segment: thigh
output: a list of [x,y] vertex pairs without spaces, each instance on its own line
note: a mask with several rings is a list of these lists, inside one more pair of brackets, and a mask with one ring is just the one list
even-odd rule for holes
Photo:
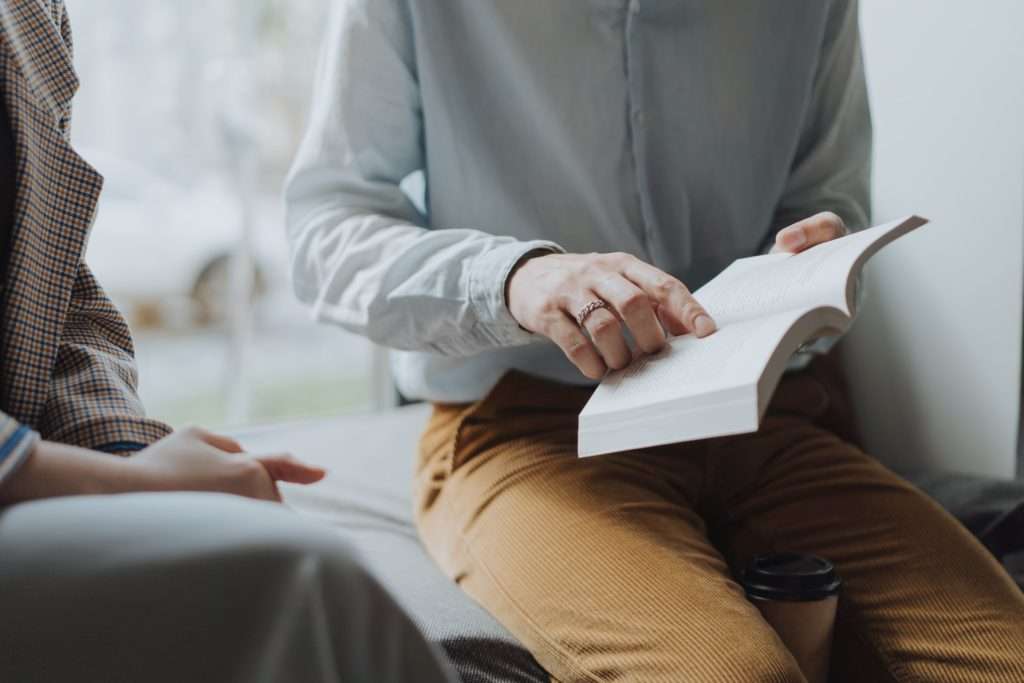
[[0,680],[225,681],[449,680],[435,653],[337,535],[278,506],[224,495],[160,493],[66,498],[15,505],[0,513]]
[[[1024,680],[1024,596],[990,554],[953,518],[930,499],[863,452],[800,417],[770,417],[759,434],[717,441],[711,455],[722,491],[727,492],[720,517],[724,544],[735,563],[742,563],[754,552],[791,550],[819,554],[834,561],[844,582],[837,635],[836,680],[991,681]],[[865,669],[872,663],[883,672],[873,675]]]
[[511,630],[558,681],[800,681],[794,661],[730,577],[725,561],[705,538],[703,523],[693,504],[701,479],[699,460],[674,459],[670,452],[575,458],[575,410],[537,410],[536,398],[523,404],[492,398],[471,409],[439,408],[425,437],[421,466],[418,522],[425,545],[446,572]]

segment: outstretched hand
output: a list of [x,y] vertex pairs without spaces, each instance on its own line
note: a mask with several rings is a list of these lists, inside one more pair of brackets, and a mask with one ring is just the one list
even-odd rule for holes
[[281,501],[276,482],[311,484],[320,480],[327,474],[323,469],[304,463],[285,453],[247,456],[238,441],[193,427],[178,431],[131,457],[130,462],[139,469],[149,487],[158,490],[180,490],[224,492],[262,500]]

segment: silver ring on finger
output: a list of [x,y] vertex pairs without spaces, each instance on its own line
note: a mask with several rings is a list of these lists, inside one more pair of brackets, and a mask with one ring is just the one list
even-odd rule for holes
[[596,299],[589,302],[580,309],[576,314],[576,322],[582,328],[587,318],[597,310],[608,307],[608,303],[601,299]]

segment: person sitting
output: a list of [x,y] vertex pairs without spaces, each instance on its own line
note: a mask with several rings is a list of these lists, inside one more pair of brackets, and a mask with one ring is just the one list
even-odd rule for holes
[[0,5],[0,245],[3,330],[0,351],[0,681],[452,681],[447,666],[342,539],[278,506],[277,482],[313,483],[325,473],[282,453],[246,457],[237,441],[195,428],[172,433],[163,423],[146,418],[135,391],[136,376],[130,331],[81,258],[103,180],[69,145],[69,107],[78,82],[71,65],[69,25],[62,0],[5,0]]
[[[1024,597],[986,550],[936,504],[847,440],[828,418],[841,396],[814,366],[792,372],[781,383],[759,432],[578,460],[577,416],[603,374],[662,348],[670,335],[713,335],[717,322],[691,293],[737,258],[769,251],[798,252],[868,225],[871,130],[855,0],[786,3],[605,0],[599,2],[350,0],[338,2],[322,57],[311,122],[286,188],[295,290],[319,318],[396,349],[393,367],[402,394],[436,404],[420,446],[416,507],[420,536],[441,569],[512,631],[557,681],[804,681],[796,662],[733,577],[756,554],[786,550],[829,557],[845,582],[836,627],[833,681],[1024,681]],[[420,170],[426,177],[425,214],[402,190],[402,180]]]

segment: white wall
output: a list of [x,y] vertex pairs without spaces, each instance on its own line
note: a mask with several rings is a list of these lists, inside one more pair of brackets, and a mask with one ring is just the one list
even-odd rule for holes
[[1014,471],[1020,376],[1024,237],[1024,3],[1019,0],[862,0],[862,30],[876,130],[875,222],[919,212],[934,222],[882,252],[870,266],[866,306],[845,347],[863,434],[870,450],[886,461],[899,466],[932,465],[1009,477]]

